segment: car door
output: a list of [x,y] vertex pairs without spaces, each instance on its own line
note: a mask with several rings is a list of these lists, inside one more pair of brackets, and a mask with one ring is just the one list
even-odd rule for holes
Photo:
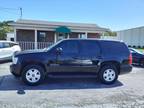
[[101,58],[100,52],[100,48],[97,42],[98,41],[92,40],[84,40],[80,42],[80,53],[79,60],[81,61],[80,63],[81,67],[81,71],[84,72],[98,72],[98,68],[99,68],[98,64]]
[[[52,52],[55,57],[55,59],[53,59],[49,67],[49,71],[52,72],[78,72],[80,68],[79,59],[78,61],[79,49],[79,45],[78,41],[70,40],[66,40],[55,47]],[[61,53],[57,55],[58,54],[54,53],[58,48],[63,50],[61,52]]]
[[2,41],[1,43],[0,41],[0,59],[4,58],[3,45]]
[[10,46],[10,43],[8,42],[3,42],[3,53],[6,58],[11,58],[12,54],[13,54],[13,50]]

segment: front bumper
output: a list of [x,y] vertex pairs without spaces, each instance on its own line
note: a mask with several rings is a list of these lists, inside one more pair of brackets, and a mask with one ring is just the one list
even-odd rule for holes
[[124,74],[128,73],[132,71],[132,65],[121,65],[120,68],[120,74]]
[[18,64],[11,64],[10,67],[10,71],[13,75],[18,76],[22,75],[21,74],[21,66]]

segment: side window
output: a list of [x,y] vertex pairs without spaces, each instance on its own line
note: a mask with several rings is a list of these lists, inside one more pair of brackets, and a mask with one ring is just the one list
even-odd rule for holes
[[96,41],[83,41],[82,40],[81,45],[80,51],[81,55],[89,57],[97,57],[100,53],[100,49]]
[[2,42],[0,42],[0,49],[4,47]]
[[12,47],[19,44],[15,43],[10,43],[10,47]]
[[3,45],[4,48],[9,48],[10,46],[10,44],[8,42],[4,42]]
[[75,41],[69,40],[71,41],[66,41],[61,44],[60,44],[59,48],[60,46],[63,50],[63,53],[66,54],[74,54],[78,53],[78,43]]

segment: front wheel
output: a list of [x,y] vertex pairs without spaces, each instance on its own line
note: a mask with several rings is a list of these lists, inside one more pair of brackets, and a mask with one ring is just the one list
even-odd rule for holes
[[113,84],[118,78],[118,72],[117,68],[113,65],[106,65],[102,67],[99,73],[99,76],[98,76],[101,82],[105,84]]
[[30,65],[26,66],[23,70],[22,75],[22,79],[25,84],[26,82],[26,84],[31,86],[40,84],[41,83],[42,83],[45,78],[45,74],[44,70],[41,66],[37,65]]

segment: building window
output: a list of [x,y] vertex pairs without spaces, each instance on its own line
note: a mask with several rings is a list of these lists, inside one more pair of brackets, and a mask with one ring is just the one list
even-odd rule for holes
[[38,32],[38,42],[45,42],[46,40],[46,32]]
[[86,39],[87,38],[86,34],[79,34],[79,38]]
[[10,41],[14,41],[14,38],[10,38]]

